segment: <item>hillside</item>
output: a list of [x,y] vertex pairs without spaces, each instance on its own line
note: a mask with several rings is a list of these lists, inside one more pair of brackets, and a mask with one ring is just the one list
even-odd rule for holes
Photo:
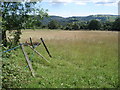
[[65,23],[63,24],[72,22],[85,21],[89,21],[95,19],[96,19],[103,22],[106,21],[114,21],[117,17],[117,15],[89,15],[91,16],[87,16],[81,17],[83,16],[76,16],[78,17],[75,16],[66,18],[58,16],[50,16],[43,19],[42,22],[44,24],[48,24],[49,21],[54,20],[58,21],[61,25],[62,24]]

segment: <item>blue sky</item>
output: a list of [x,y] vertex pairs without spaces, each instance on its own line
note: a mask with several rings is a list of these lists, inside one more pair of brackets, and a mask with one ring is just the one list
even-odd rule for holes
[[86,16],[90,15],[103,14],[110,14],[117,15],[118,13],[118,4],[119,0],[42,0],[42,2],[40,4],[42,8],[47,9],[48,9],[48,13],[49,15],[53,15],[65,17],[78,16]]

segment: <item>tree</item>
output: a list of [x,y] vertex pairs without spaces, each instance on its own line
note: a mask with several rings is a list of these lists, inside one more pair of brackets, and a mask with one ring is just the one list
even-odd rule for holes
[[93,30],[99,30],[101,27],[101,25],[99,21],[97,20],[91,20],[89,24],[88,25],[88,29]]
[[79,30],[80,28],[80,27],[77,23],[73,23],[72,28],[74,30]]
[[59,23],[55,20],[53,20],[48,23],[48,28],[51,29],[58,29],[59,27]]
[[118,18],[113,22],[112,29],[115,30],[120,31],[120,18]]
[[103,22],[102,25],[102,30],[109,30],[109,32],[112,28],[112,22],[106,21],[107,22]]
[[7,30],[12,32],[14,30],[15,32],[13,36],[14,36],[14,44],[17,44],[19,42],[21,31],[21,29],[25,29],[26,21],[27,23],[28,19],[31,19],[28,21],[31,21],[28,23],[32,23],[35,19],[36,15],[34,15],[34,18],[32,19],[29,18],[29,16],[30,14],[36,14],[40,16],[40,18],[42,18],[48,14],[42,10],[44,9],[38,8],[33,7],[35,6],[37,2],[23,2],[25,3],[21,2],[0,2],[0,6],[2,14],[2,44],[5,46],[7,46],[7,41],[6,32]]
[[40,19],[33,21],[32,24],[29,25],[29,22],[28,23],[29,27],[28,25],[28,28],[33,28],[31,29],[38,28],[42,27],[42,22],[40,21],[38,20]]
[[80,27],[80,29],[85,29],[86,30],[88,26],[86,25],[88,24],[81,24]]
[[72,23],[67,23],[65,27],[65,30],[72,30]]

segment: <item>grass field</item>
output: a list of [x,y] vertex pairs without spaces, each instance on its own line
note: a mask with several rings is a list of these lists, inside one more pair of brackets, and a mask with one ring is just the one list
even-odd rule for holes
[[[97,31],[56,31],[52,30],[50,31],[46,30],[42,31],[37,30],[37,31],[28,30],[26,31],[22,31],[23,33],[21,37],[21,42],[29,41],[29,37],[33,37],[33,41],[40,41],[39,37],[43,37],[43,38],[49,49],[49,50],[53,57],[49,58],[42,44],[35,49],[38,51],[50,61],[50,63],[45,62],[44,60],[34,53],[32,51],[29,47],[25,47],[25,49],[28,53],[32,61],[33,67],[35,71],[36,76],[35,78],[31,78],[31,81],[26,85],[21,87],[32,88],[113,88],[118,87],[118,32]],[[24,68],[26,64],[24,57],[20,50],[14,52],[18,56],[16,57],[12,57],[10,58],[16,60],[15,64],[16,63]]]

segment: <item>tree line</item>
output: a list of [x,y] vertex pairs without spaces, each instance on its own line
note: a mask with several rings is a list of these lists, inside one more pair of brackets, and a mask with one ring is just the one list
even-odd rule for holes
[[[76,22],[66,23],[62,25],[56,20],[51,20],[47,25],[43,25],[41,21],[39,21],[35,23],[34,24],[33,26],[37,28],[39,28],[44,29],[42,28],[51,29],[55,29],[70,30],[99,30],[106,31],[104,30],[111,31],[119,31],[120,29],[120,18],[118,18],[113,22],[108,21],[104,22],[96,20],[86,21],[82,21]],[[32,26],[30,27],[26,27],[29,28],[34,28]]]

